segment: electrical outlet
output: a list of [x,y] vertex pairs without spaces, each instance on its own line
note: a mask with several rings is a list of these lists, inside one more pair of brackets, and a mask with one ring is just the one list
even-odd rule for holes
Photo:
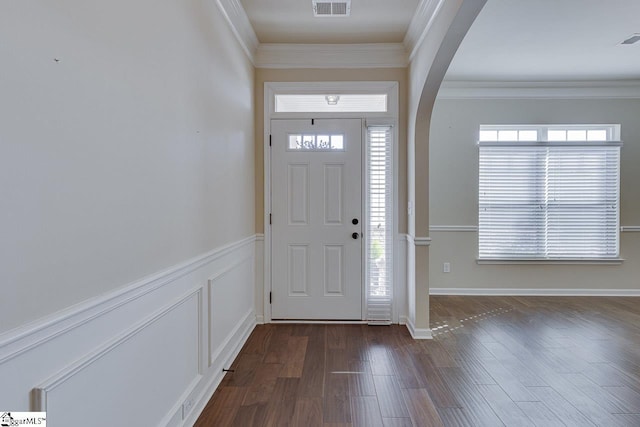
[[194,399],[190,398],[186,400],[185,400],[182,406],[183,411],[183,420],[186,419],[187,416],[193,407],[194,403]]
[[443,272],[446,273],[450,273],[451,269],[451,264],[449,262],[445,262],[444,264],[443,262]]

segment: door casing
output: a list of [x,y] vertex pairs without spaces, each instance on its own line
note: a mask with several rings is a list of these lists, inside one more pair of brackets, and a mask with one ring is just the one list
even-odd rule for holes
[[[312,119],[317,118],[340,119],[344,118],[363,119],[363,125],[377,124],[384,125],[392,125],[394,130],[394,140],[398,142],[399,107],[398,109],[399,84],[395,81],[353,81],[349,82],[264,82],[264,121],[263,148],[264,170],[263,174],[264,184],[264,210],[263,214],[264,234],[262,273],[262,284],[257,283],[257,291],[262,288],[262,315],[259,314],[260,308],[256,307],[258,314],[258,323],[272,323],[270,299],[271,285],[271,236],[270,221],[271,193],[270,130],[270,123],[272,119]],[[279,113],[275,111],[275,94],[308,94],[310,93],[330,94],[351,93],[386,93],[388,108],[386,113]],[[394,269],[395,273],[394,284],[393,322],[398,323],[397,300],[403,298],[405,291],[403,286],[398,286],[398,275],[401,269],[405,269],[406,260],[399,257],[398,242],[398,203],[394,207]],[[366,133],[364,128],[362,133],[363,143],[362,157],[366,155],[365,139]],[[393,164],[394,176],[398,176],[397,160]],[[398,179],[394,183],[394,193],[398,194]],[[363,316],[366,311],[364,305],[365,298],[363,285]],[[398,158],[397,151],[398,144],[395,144],[395,152],[394,159]],[[363,189],[363,199],[367,196]],[[258,307],[260,301],[255,301]],[[363,217],[367,215],[363,212]],[[363,269],[365,264],[363,259]]]

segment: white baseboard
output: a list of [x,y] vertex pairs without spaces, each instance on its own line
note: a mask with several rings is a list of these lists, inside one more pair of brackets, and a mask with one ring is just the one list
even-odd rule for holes
[[420,329],[416,328],[414,322],[409,318],[405,318],[406,322],[407,329],[408,329],[413,339],[431,339],[433,338],[432,334],[431,329],[427,328],[422,328]]
[[506,288],[430,288],[430,295],[447,295],[490,296],[603,296],[623,296],[636,297],[640,296],[640,289],[528,289]]

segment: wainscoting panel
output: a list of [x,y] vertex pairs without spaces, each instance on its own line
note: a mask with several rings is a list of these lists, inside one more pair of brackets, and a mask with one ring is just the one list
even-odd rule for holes
[[3,410],[17,411],[46,410],[48,420],[55,426],[74,427],[112,425],[114,421],[128,425],[178,426],[192,425],[222,379],[222,369],[232,362],[256,324],[254,295],[256,236],[252,236],[216,249],[114,291],[12,331],[0,335],[0,402]]
[[[253,301],[254,259],[252,252],[247,257],[240,259],[216,274],[208,280],[210,332],[209,366],[214,365],[226,346],[250,318],[255,323],[254,299]],[[251,283],[251,287],[244,285]]]
[[[118,413],[120,418],[130,425],[160,425],[167,409],[173,408],[185,390],[193,388],[201,376],[199,358],[199,333],[201,288],[175,302],[97,351],[48,380],[35,390],[35,410],[47,412],[47,418],[52,424],[65,426],[88,425],[95,427],[114,425],[112,417],[103,415]],[[158,408],[167,408],[163,412]]]

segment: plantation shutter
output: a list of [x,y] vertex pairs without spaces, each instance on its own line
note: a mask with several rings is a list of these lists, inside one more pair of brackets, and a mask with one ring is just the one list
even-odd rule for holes
[[367,131],[367,220],[366,241],[366,270],[367,320],[371,323],[381,322],[390,323],[392,318],[393,280],[393,159],[392,127],[388,126],[368,126]]
[[596,259],[617,257],[619,252],[619,185],[620,143],[577,144],[519,143],[506,144],[498,143],[480,143],[479,168],[479,258],[484,259],[527,259]]

